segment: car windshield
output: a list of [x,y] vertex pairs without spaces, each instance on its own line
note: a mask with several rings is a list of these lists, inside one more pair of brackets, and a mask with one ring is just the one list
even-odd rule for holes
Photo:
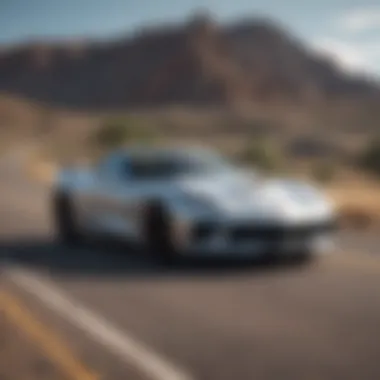
[[152,153],[143,153],[131,155],[129,165],[129,171],[134,178],[171,178],[186,175],[196,175],[206,173],[217,173],[231,169],[232,164],[216,154],[211,153],[197,152],[156,152]]

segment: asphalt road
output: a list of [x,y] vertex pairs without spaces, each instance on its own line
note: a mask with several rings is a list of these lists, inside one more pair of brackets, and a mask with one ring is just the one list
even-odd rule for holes
[[[379,238],[375,235],[361,236],[351,233],[342,235],[340,248],[336,254],[318,259],[314,264],[306,266],[209,265],[172,269],[164,268],[150,259],[131,254],[127,248],[107,245],[68,249],[55,244],[47,209],[48,192],[40,186],[27,183],[7,167],[1,167],[0,172],[0,249],[3,280],[11,270],[8,263],[17,263],[38,279],[48,284],[95,313],[125,336],[132,336],[173,366],[184,370],[193,379],[216,380],[291,380],[316,379],[369,380],[380,379],[380,262],[376,255]],[[129,351],[130,366],[120,363],[128,358],[128,346],[119,356],[100,339],[92,341],[90,335],[85,339],[75,325],[75,312],[71,313],[71,322],[63,322],[65,310],[61,310],[62,317],[46,309],[46,316],[79,348],[90,364],[100,366],[105,378],[138,378],[142,373],[144,357],[150,362],[151,379],[162,380],[163,376],[154,372],[151,357],[142,353],[138,358],[135,351]],[[5,280],[3,285],[16,292],[33,308],[43,311],[44,307],[37,295]],[[111,374],[117,368],[119,377]]]

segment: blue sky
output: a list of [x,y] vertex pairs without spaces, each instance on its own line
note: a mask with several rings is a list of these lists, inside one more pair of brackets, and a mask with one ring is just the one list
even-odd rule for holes
[[181,20],[197,9],[209,9],[221,21],[259,15],[271,17],[279,21],[313,48],[333,56],[341,66],[348,70],[372,72],[380,76],[380,0],[265,0],[261,1],[249,0],[44,0],[0,0],[0,44],[16,43],[30,40],[81,37],[105,37],[125,33],[143,24],[148,24],[157,22]]

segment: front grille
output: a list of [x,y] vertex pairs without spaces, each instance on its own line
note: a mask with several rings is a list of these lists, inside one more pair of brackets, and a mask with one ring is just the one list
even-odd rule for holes
[[206,239],[210,237],[216,232],[217,232],[218,228],[217,224],[212,222],[203,222],[194,226],[192,232],[193,239],[197,241]]
[[291,239],[305,239],[316,234],[328,232],[332,230],[334,226],[332,223],[323,223],[319,224],[295,226],[264,226],[240,225],[231,227],[229,231],[229,236],[232,241],[241,241],[254,239],[258,239],[266,241],[279,241]]
[[296,226],[278,226],[274,225],[270,226],[254,225],[251,223],[244,223],[228,227],[222,226],[215,222],[203,222],[193,226],[192,233],[192,237],[194,241],[204,241],[211,237],[222,229],[228,239],[233,242],[241,242],[258,239],[257,240],[272,242],[281,242],[294,239],[306,239],[314,235],[327,233],[333,230],[335,226],[335,222],[327,222],[316,224],[307,224]]
[[264,239],[272,240],[279,239],[283,234],[282,228],[276,227],[260,227],[248,225],[243,225],[241,226],[234,226],[229,229],[229,235],[232,240],[244,240],[257,238]]

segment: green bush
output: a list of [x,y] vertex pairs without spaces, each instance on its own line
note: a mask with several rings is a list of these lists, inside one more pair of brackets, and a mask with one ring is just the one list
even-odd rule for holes
[[284,168],[284,159],[281,153],[277,147],[267,141],[259,140],[250,142],[244,151],[241,158],[244,163],[255,166],[260,169],[269,172],[278,171]]
[[125,117],[123,118],[113,118],[106,120],[94,134],[92,139],[96,146],[101,148],[110,149],[122,146],[129,143],[136,142],[145,142],[149,141],[154,137],[152,132],[149,132],[143,124],[138,120],[133,118]]
[[380,176],[380,137],[375,137],[377,138],[372,139],[364,149],[359,158],[359,164],[365,169],[373,173],[378,176]]
[[336,174],[336,168],[334,164],[330,162],[324,161],[325,162],[320,162],[313,166],[311,174],[314,179],[319,182],[324,184],[329,183],[333,180]]

